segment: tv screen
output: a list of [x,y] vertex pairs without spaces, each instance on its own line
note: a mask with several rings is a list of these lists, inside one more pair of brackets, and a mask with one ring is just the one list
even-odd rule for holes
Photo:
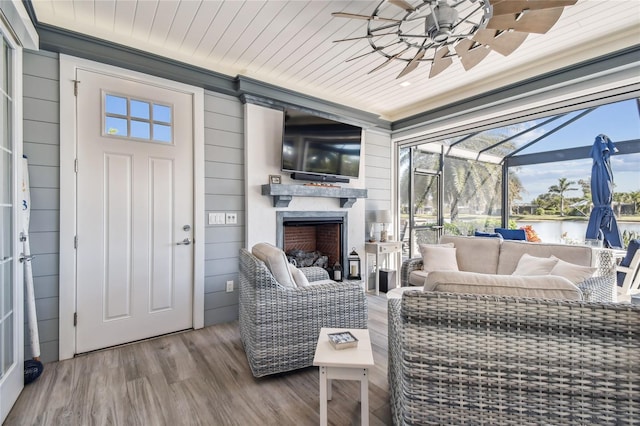
[[350,125],[300,111],[289,109],[285,111],[282,151],[282,172],[301,172],[320,176],[325,175],[350,178],[358,178],[359,172],[362,128]]

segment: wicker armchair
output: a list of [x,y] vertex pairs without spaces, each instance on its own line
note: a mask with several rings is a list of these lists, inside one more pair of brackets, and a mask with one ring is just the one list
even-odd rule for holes
[[[359,285],[354,283],[340,283],[329,281],[304,287],[288,288],[281,285],[277,282],[265,264],[245,249],[240,249],[240,308],[239,317],[241,337],[252,373],[256,377],[288,371],[311,366],[320,329],[324,327],[367,328],[367,302],[363,291]],[[310,281],[328,280],[329,276],[322,268],[300,268]]]
[[640,371],[637,367],[637,359],[640,352],[640,307],[627,304],[598,303],[414,291],[408,291],[401,299],[389,299],[389,383],[393,420],[395,425],[456,424],[481,424],[538,425],[637,424],[640,413]]

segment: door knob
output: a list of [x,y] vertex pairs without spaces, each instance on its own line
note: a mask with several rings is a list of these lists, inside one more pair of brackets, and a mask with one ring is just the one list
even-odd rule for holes
[[190,245],[192,241],[188,238],[186,238],[182,241],[177,243],[177,245]]

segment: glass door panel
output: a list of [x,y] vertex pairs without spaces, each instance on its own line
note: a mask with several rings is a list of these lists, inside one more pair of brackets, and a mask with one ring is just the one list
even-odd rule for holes
[[16,107],[14,97],[14,52],[5,37],[4,28],[0,20],[0,189],[0,423],[5,419],[23,386],[24,377],[22,359],[22,321],[20,308],[22,303],[21,295],[22,275],[16,259],[17,255],[16,204],[17,197],[15,181],[17,174],[16,166],[17,162],[15,129]]
[[411,253],[412,257],[419,256],[418,244],[430,244],[437,243],[441,233],[441,216],[440,175],[437,174],[415,171],[413,177],[411,228]]

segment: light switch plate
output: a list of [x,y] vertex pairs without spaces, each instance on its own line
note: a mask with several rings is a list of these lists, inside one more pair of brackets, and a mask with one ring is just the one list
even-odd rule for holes
[[228,281],[226,281],[226,292],[233,292],[234,288],[234,281],[232,280]]
[[213,213],[209,213],[208,220],[208,224],[212,225],[216,225],[225,224],[225,213],[223,212],[215,212]]
[[226,215],[226,224],[237,224],[237,213],[233,212],[227,212]]

